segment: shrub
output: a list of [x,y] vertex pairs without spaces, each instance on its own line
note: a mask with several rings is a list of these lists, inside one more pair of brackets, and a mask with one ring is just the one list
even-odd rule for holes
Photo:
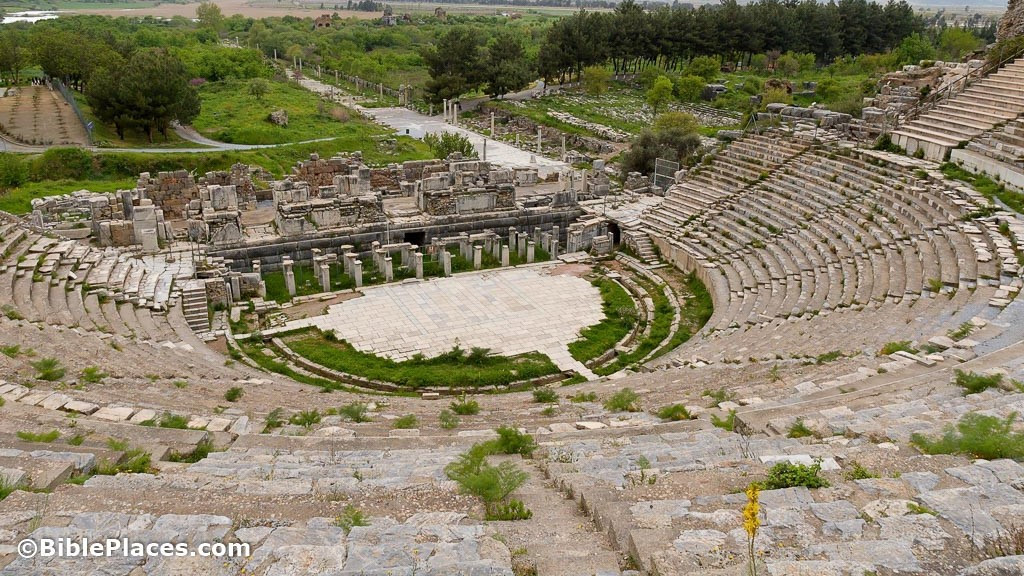
[[879,355],[883,356],[887,356],[900,351],[908,352],[914,354],[918,353],[918,350],[912,346],[911,341],[905,340],[901,341],[894,341],[886,343],[879,352]]
[[948,331],[947,334],[950,338],[956,341],[960,341],[970,335],[974,328],[969,322],[963,322],[958,328]]
[[128,449],[127,445],[118,444],[118,447],[124,449],[118,450],[123,452],[121,459],[117,462],[106,460],[100,461],[93,470],[94,474],[101,475],[115,475],[121,473],[145,473],[150,470],[151,462],[151,455],[143,450],[138,448]]
[[559,398],[557,393],[553,390],[548,388],[539,388],[532,391],[534,403],[552,403],[557,402]]
[[616,393],[604,402],[604,409],[614,412],[639,412],[640,408],[638,403],[639,397],[636,392],[629,388],[623,388]]
[[18,431],[16,436],[20,439],[27,442],[44,443],[52,443],[60,437],[60,432],[55,429],[48,432],[35,433],[27,431]]
[[821,461],[816,461],[813,465],[795,464],[787,461],[783,461],[775,464],[768,472],[766,480],[761,483],[761,489],[772,490],[802,486],[809,488],[820,488],[829,486],[829,482],[819,475],[821,468]]
[[994,416],[988,416],[972,412],[963,415],[955,427],[948,425],[942,437],[933,440],[924,435],[916,433],[911,436],[911,443],[927,454],[963,454],[984,459],[997,459],[1001,458],[1024,459],[1024,432],[1016,432],[1013,428],[1017,413],[1012,413],[1004,419]]
[[59,380],[65,376],[65,369],[56,358],[48,357],[32,363],[31,365],[37,372],[36,378],[40,380],[49,381],[54,381]]
[[597,401],[597,397],[596,393],[592,392],[580,392],[570,398],[570,401],[574,403],[593,402]]
[[303,411],[292,416],[289,420],[290,424],[301,426],[307,428],[307,429],[320,422],[322,417],[318,410],[315,409],[310,411]]
[[81,371],[80,380],[85,383],[94,384],[101,382],[108,374],[102,372],[97,366],[88,366]]
[[720,388],[716,390],[705,389],[702,393],[702,397],[708,397],[712,400],[711,405],[716,406],[720,403],[733,400],[735,397],[734,393],[723,388]]
[[736,412],[735,410],[730,410],[725,418],[721,418],[717,415],[713,414],[711,416],[711,421],[714,426],[730,432],[734,431]]
[[459,399],[450,403],[450,408],[455,414],[462,415],[474,415],[479,413],[480,409],[479,404],[474,400],[467,400],[466,395],[464,394],[459,397]]
[[498,466],[492,466],[485,461],[494,448],[493,441],[474,445],[457,459],[445,467],[445,472],[448,478],[458,483],[463,492],[476,496],[484,502],[488,515],[502,512],[502,508],[496,505],[527,481],[528,475],[511,462],[503,462]]
[[169,412],[165,412],[162,416],[159,421],[153,420],[143,421],[140,425],[149,426],[157,425],[162,428],[179,429],[187,429],[188,419],[187,417],[173,414]]
[[338,409],[339,415],[343,416],[355,423],[363,423],[372,421],[372,419],[367,415],[368,407],[365,403],[357,402],[352,402]]
[[352,505],[348,505],[343,511],[341,515],[335,518],[334,525],[342,529],[347,536],[353,527],[362,526],[368,526],[369,522],[363,513]]
[[527,508],[521,500],[512,499],[508,504],[497,504],[489,506],[485,516],[485,520],[490,521],[509,521],[524,520],[532,518],[532,511]]
[[403,416],[402,416],[393,421],[392,426],[395,429],[415,429],[418,425],[418,418],[413,414],[408,414]]
[[204,439],[196,445],[194,449],[188,452],[182,453],[176,451],[172,452],[168,455],[168,461],[183,463],[195,463],[205,459],[214,448],[212,439]]
[[514,454],[519,454],[523,456],[531,456],[537,446],[536,442],[531,435],[520,432],[516,429],[508,426],[503,426],[496,429],[499,437],[496,439],[486,443],[493,453]]
[[787,434],[787,437],[792,438],[800,438],[812,436],[814,435],[813,431],[805,425],[802,419],[798,418],[790,427]]
[[225,399],[230,402],[235,402],[241,398],[244,394],[244,390],[240,387],[231,387],[225,394]]
[[7,497],[16,490],[18,489],[18,486],[8,479],[9,478],[5,475],[0,477],[0,501],[4,500]]
[[857,461],[850,461],[848,470],[843,474],[846,479],[851,481],[861,479],[877,478],[880,476],[874,473],[862,465]]
[[15,358],[21,354],[21,349],[20,345],[10,345],[0,346],[0,353],[1,353],[11,358]]
[[265,420],[264,434],[265,433],[283,426],[282,416],[283,412],[282,408],[278,407],[269,412]]
[[988,375],[984,375],[973,372],[967,372],[957,369],[955,372],[955,384],[963,388],[965,395],[973,394],[982,392],[992,387],[997,387],[1002,383],[1003,375],[998,373]]
[[664,420],[675,421],[690,420],[695,418],[683,404],[672,404],[662,408],[657,412],[658,417]]
[[442,429],[453,429],[459,426],[460,421],[457,415],[451,411],[446,409],[439,412],[439,422]]

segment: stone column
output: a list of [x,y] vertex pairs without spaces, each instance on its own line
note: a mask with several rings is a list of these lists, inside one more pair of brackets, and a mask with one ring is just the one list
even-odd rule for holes
[[521,257],[525,257],[527,249],[527,236],[524,234],[520,234],[518,237],[518,241],[517,254]]
[[487,159],[487,140],[485,137],[482,142],[482,161],[486,161]]
[[533,263],[535,258],[535,243],[532,241],[528,241],[526,244],[526,263]]
[[458,126],[458,107],[459,106],[455,105],[452,110],[452,116],[453,120],[452,124],[455,126]]
[[460,251],[460,255],[464,258],[468,260],[472,257],[471,252],[472,251],[469,238],[466,236],[464,237],[460,237],[459,242]]
[[502,243],[500,238],[495,238],[492,244],[492,254],[496,259],[500,258],[501,250]]
[[510,259],[509,246],[505,245],[506,246],[502,246],[501,255],[501,266],[505,267],[509,266]]
[[423,279],[423,254],[418,252],[413,255],[415,266],[415,275],[417,279]]
[[560,233],[559,226],[556,225],[552,227],[552,239],[553,245],[557,245],[560,239]]
[[354,279],[356,289],[357,288],[361,288],[363,284],[362,264],[361,260],[355,260],[352,264],[352,275]]
[[482,267],[482,258],[483,246],[473,246],[473,266],[475,270],[480,270]]
[[566,159],[566,136],[563,134],[561,138],[561,160],[564,162]]
[[410,247],[407,245],[402,247],[401,251],[402,261],[402,266],[408,269],[412,269],[411,254]]
[[328,263],[324,262],[319,265],[321,287],[324,292],[328,292],[331,290],[330,277],[330,268]]
[[495,116],[494,112],[491,112],[490,117],[490,136],[493,138],[495,134]]
[[557,259],[559,247],[559,243],[557,239],[553,239],[552,242],[550,253],[552,260]]
[[293,268],[293,262],[291,259],[285,258],[282,262],[286,287],[290,296],[293,297],[296,295],[296,289],[295,278]]
[[446,122],[448,121],[448,100],[444,98],[443,103],[443,111],[442,115],[443,117],[443,121]]
[[349,252],[344,254],[344,270],[346,274],[352,274],[353,264],[358,258],[358,253]]
[[542,130],[538,127],[537,133],[536,154],[541,154],[542,148]]
[[517,133],[515,137],[515,145],[518,149],[520,146],[520,135]]
[[391,257],[384,257],[384,274],[385,282],[392,282],[394,278],[393,271],[393,262]]
[[235,275],[230,277],[230,285],[231,289],[232,299],[237,301],[241,299],[240,280],[239,276]]
[[378,248],[373,252],[374,262],[375,268],[379,271],[383,269],[384,260],[387,256],[387,251],[383,249]]
[[441,253],[441,261],[443,270],[443,274],[446,278],[452,275],[451,253],[444,249]]

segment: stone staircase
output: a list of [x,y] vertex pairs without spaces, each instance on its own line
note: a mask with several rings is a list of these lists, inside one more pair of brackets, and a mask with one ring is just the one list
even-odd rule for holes
[[1024,192],[1024,120],[1018,119],[996,130],[989,131],[969,143],[966,148],[953,150],[950,157],[952,161],[970,170],[987,174],[1009,188]]
[[1024,59],[1017,59],[996,72],[972,84],[962,92],[894,131],[892,135],[893,143],[905,149],[908,154],[922,153],[926,159],[939,162],[944,161],[953,150],[1001,124],[1014,119],[1024,112]]
[[635,251],[638,258],[648,265],[652,266],[661,264],[653,244],[647,232],[642,230],[628,231],[628,235],[627,244]]
[[187,282],[182,292],[182,308],[187,323],[190,329],[197,334],[205,333],[210,331],[210,326],[209,315],[207,305],[207,298],[205,288],[202,283],[195,280]]

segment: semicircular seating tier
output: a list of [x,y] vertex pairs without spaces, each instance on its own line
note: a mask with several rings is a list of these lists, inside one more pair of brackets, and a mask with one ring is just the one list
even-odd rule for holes
[[[963,323],[992,303],[1005,306],[1000,289],[1020,278],[1012,235],[1007,230],[1020,227],[1016,215],[998,209],[970,188],[944,180],[940,172],[902,166],[909,160],[874,151],[820,149],[792,140],[753,136],[732,143],[668,190],[662,204],[644,214],[644,221],[664,257],[683,269],[696,271],[712,293],[716,311],[704,330],[702,342],[683,347],[684,352],[712,348],[720,355],[737,348],[755,355],[784,348],[791,352],[819,353],[832,349],[867,345],[885,334],[889,340],[916,339]],[[727,338],[730,345],[708,342]]]

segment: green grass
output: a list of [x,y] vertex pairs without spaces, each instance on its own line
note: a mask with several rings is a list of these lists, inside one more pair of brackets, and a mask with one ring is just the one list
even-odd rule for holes
[[100,382],[109,375],[100,370],[98,366],[88,366],[82,370],[79,378],[83,383],[92,384],[100,383]]
[[244,394],[244,390],[240,387],[231,387],[225,394],[225,400],[231,402],[235,402],[239,400]]
[[27,431],[18,431],[16,436],[20,439],[27,442],[44,443],[52,443],[60,437],[60,432],[55,429],[50,431],[35,433]]
[[449,407],[456,415],[475,415],[479,413],[480,409],[479,403],[477,401],[470,399],[468,401],[464,393],[459,399],[450,403]]
[[845,473],[844,471],[844,478],[851,481],[861,479],[877,478],[880,476],[865,467],[857,461],[854,460],[849,462],[849,467]]
[[725,418],[722,418],[714,414],[711,415],[711,421],[714,426],[727,431],[732,432],[735,428],[736,410],[733,409],[728,412]]
[[787,438],[800,438],[813,436],[814,432],[808,427],[806,425],[802,419],[798,418],[790,427],[787,434]]
[[177,415],[166,411],[159,419],[148,420],[141,423],[141,425],[148,426],[157,426],[162,428],[179,429],[188,429],[188,420],[187,416]]
[[289,420],[289,423],[295,425],[310,428],[321,421],[322,417],[318,410],[314,409],[309,411],[303,411],[293,415]]
[[972,412],[963,415],[955,427],[949,425],[942,436],[934,439],[921,434],[913,434],[910,441],[926,454],[962,454],[985,459],[1011,458],[1017,460],[1024,460],[1024,432],[1014,430],[1017,413],[1013,413],[1004,419],[994,416],[988,416]]
[[919,350],[912,346],[911,341],[904,340],[902,341],[894,341],[886,343],[879,352],[879,356],[887,356],[900,351],[908,352],[914,354],[918,353]]
[[595,373],[599,375],[609,375],[645,358],[657,349],[670,335],[673,321],[675,314],[671,303],[662,290],[662,286],[646,279],[637,277],[634,281],[643,288],[651,298],[654,304],[654,318],[651,324],[649,332],[632,351],[617,356],[612,362],[594,369]]
[[559,397],[556,391],[548,388],[540,388],[533,390],[532,394],[534,402],[539,403],[553,403],[557,402]]
[[343,341],[330,341],[320,332],[305,331],[284,338],[287,345],[296,353],[315,363],[331,369],[373,380],[390,382],[413,388],[428,386],[477,387],[492,385],[504,385],[514,382],[559,373],[558,367],[546,356],[539,353],[528,353],[512,357],[468,354],[457,348],[433,358],[416,357],[400,362],[358,351]]
[[369,522],[365,515],[360,510],[349,504],[344,510],[341,515],[335,518],[334,525],[342,529],[347,536],[353,527],[364,526],[368,526]]
[[444,409],[439,414],[438,418],[440,427],[443,429],[448,430],[453,429],[459,426],[460,420],[457,415],[448,409]]
[[181,453],[179,452],[171,452],[168,456],[168,461],[183,463],[196,463],[206,458],[213,449],[213,441],[207,438],[198,443],[194,449],[188,452]]
[[[318,96],[293,82],[270,81],[270,91],[259,101],[247,93],[247,80],[227,80],[203,84],[199,90],[202,101],[202,109],[199,116],[193,121],[193,126],[203,135],[218,141],[241,144],[277,144],[361,133],[362,128],[355,111],[324,101]],[[269,113],[283,108],[288,114],[288,126],[278,126],[268,120]],[[333,114],[339,115],[348,121],[339,121]]]
[[1002,383],[1003,379],[1003,375],[998,373],[986,375],[973,372],[967,372],[957,369],[955,372],[955,384],[963,388],[965,395],[979,393],[993,387],[999,387]]
[[597,324],[580,330],[580,339],[569,344],[568,349],[574,359],[584,362],[594,359],[613,347],[627,335],[637,323],[637,309],[629,293],[615,281],[607,278],[601,278],[591,283],[599,289],[602,300],[602,307],[605,317]]
[[1024,194],[1008,190],[1001,184],[983,174],[974,174],[952,163],[944,163],[941,168],[944,175],[948,178],[962,181],[967,183],[988,199],[993,201],[997,199],[1015,212],[1024,213]]
[[690,420],[695,418],[686,407],[684,404],[673,404],[664,407],[659,410],[657,414],[662,420],[673,421],[677,421]]
[[418,418],[413,414],[409,414],[402,416],[393,421],[392,426],[395,429],[413,429],[418,427],[419,423]]
[[115,462],[107,460],[100,461],[92,472],[97,475],[115,475],[121,473],[145,473],[150,471],[152,458],[148,452],[138,448],[129,449],[125,446],[119,446],[124,453],[119,461]]
[[16,490],[19,489],[19,486],[10,481],[5,475],[0,478],[0,501],[5,499]]
[[640,411],[639,400],[639,396],[635,391],[630,388],[623,388],[607,399],[603,405],[606,410],[613,412],[636,412]]
[[367,414],[368,408],[367,404],[359,402],[353,402],[341,407],[337,411],[338,415],[342,416],[355,423],[363,423],[372,421],[372,418]]
[[45,381],[54,381],[59,380],[65,376],[65,369],[56,358],[49,357],[43,358],[31,364],[36,371],[36,378]]
[[239,342],[246,355],[264,370],[286,376],[296,381],[306,384],[319,387],[326,391],[347,388],[336,382],[298,372],[290,367],[287,363],[268,356],[264,354],[262,345],[251,342]]
[[597,394],[594,392],[580,392],[570,397],[570,401],[574,403],[593,402],[597,402]]
[[9,345],[0,346],[0,353],[11,358],[15,358],[22,353],[20,345],[15,344]]

